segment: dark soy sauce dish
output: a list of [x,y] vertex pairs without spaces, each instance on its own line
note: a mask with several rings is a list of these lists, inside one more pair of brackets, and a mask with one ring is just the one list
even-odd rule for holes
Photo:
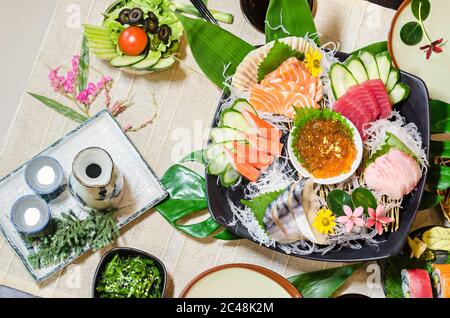
[[114,248],[110,250],[102,257],[94,275],[92,287],[92,298],[102,298],[97,288],[99,285],[103,274],[109,263],[113,260],[116,255],[122,259],[126,259],[140,257],[141,259],[153,261],[153,265],[157,268],[159,272],[159,276],[161,280],[159,288],[160,288],[160,298],[164,297],[167,287],[167,282],[168,282],[166,269],[163,263],[159,259],[152,255],[143,251],[137,249],[124,247],[122,248]]
[[[258,30],[263,33],[265,32],[265,19],[269,4],[270,0],[240,0],[241,11],[242,11],[244,16],[248,22]],[[316,10],[316,0],[308,0],[309,5],[314,15]]]

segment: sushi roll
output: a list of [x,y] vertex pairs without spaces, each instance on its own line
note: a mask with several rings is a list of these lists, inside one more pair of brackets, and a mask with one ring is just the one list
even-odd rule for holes
[[432,266],[433,268],[432,279],[434,287],[436,292],[436,296],[439,298],[450,298],[450,264],[433,264]]
[[427,271],[422,269],[404,269],[401,271],[402,283],[402,287],[404,298],[433,298],[433,295],[431,283],[429,275]]

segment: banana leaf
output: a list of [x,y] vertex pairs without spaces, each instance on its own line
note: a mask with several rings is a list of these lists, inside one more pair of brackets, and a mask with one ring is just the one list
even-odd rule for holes
[[430,100],[429,107],[430,113],[430,117],[431,133],[450,133],[450,104],[437,100]]
[[[265,30],[266,38],[266,44],[274,40],[290,36],[294,36],[303,37],[308,34],[311,35],[317,35],[317,31],[311,11],[307,0],[298,0],[294,1],[290,0],[271,0],[268,9],[266,16]],[[316,37],[315,42],[320,45],[319,37]]]
[[38,94],[33,93],[29,92],[29,94],[41,102],[41,103],[57,112],[62,115],[76,122],[81,123],[82,123],[88,119],[88,117],[79,113],[75,111],[69,107],[64,105],[57,101]]
[[248,53],[255,49],[252,45],[214,24],[199,20],[192,19],[181,15],[177,15],[183,26],[193,55],[197,63],[206,76],[217,86],[222,89],[226,88],[224,83],[227,78],[235,73],[237,67]]
[[386,40],[381,42],[377,42],[361,48],[356,50],[349,54],[358,54],[363,51],[366,51],[374,55],[387,51],[388,51],[388,48]]
[[432,140],[430,144],[430,153],[435,156],[447,158],[450,158],[450,141],[436,141]]
[[444,198],[444,197],[429,191],[424,191],[422,199],[420,206],[419,211],[431,208],[440,203]]
[[439,190],[445,190],[449,188],[450,186],[450,167],[436,165],[432,165],[429,169],[429,171],[427,181],[429,185]]
[[343,285],[346,279],[352,275],[363,263],[361,263],[339,267],[317,271],[304,273],[288,278],[288,279],[301,293],[304,298],[329,298],[335,293],[337,289]]

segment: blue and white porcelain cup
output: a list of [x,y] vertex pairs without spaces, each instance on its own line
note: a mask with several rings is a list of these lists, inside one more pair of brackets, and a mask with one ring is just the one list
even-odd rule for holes
[[10,215],[10,220],[19,231],[27,235],[36,235],[44,231],[51,219],[51,211],[49,205],[40,197],[36,195],[25,195],[16,200],[11,208]]
[[69,189],[71,193],[75,198],[80,206],[84,209],[105,210],[117,207],[121,199],[123,192],[123,176],[113,161],[109,153],[105,150],[99,147],[91,147],[80,151],[76,156],[72,164],[72,169],[69,181]]
[[25,177],[25,181],[28,187],[48,201],[53,198],[57,197],[64,189],[63,185],[64,181],[64,171],[60,163],[54,158],[47,156],[41,156],[33,159],[28,163],[24,173]]

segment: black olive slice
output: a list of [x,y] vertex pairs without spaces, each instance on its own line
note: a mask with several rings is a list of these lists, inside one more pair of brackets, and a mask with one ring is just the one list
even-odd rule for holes
[[135,8],[131,10],[131,11],[128,15],[128,23],[131,25],[136,25],[141,23],[143,19],[144,14],[142,10],[139,8]]
[[144,24],[146,31],[152,34],[154,34],[158,33],[158,22],[150,18],[148,18],[144,20]]
[[158,19],[158,18],[155,13],[151,12],[148,12],[148,18],[153,20],[157,22],[157,24],[159,20]]
[[130,9],[124,9],[120,11],[119,15],[118,22],[122,24],[122,25],[127,24],[128,24],[128,17],[131,11]]
[[161,41],[165,43],[167,43],[168,42],[170,37],[172,33],[172,31],[170,27],[168,25],[164,24],[165,25],[161,25],[158,32],[158,36]]

